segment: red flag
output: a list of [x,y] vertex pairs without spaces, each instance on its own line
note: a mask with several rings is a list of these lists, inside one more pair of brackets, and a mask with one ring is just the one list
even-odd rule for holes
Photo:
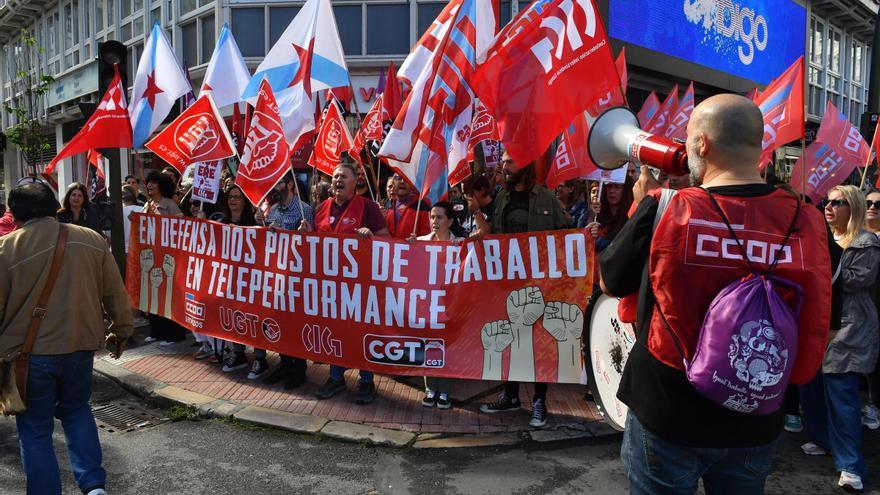
[[640,125],[643,129],[647,127],[647,125],[653,118],[660,107],[660,102],[655,92],[652,91],[646,99],[637,115]]
[[489,113],[485,106],[478,100],[476,104],[472,120],[469,138],[469,143],[468,160],[473,161],[473,149],[479,143],[485,140],[500,140],[501,137],[495,120]]
[[804,57],[802,56],[764,90],[755,102],[761,110],[764,118],[764,136],[762,144],[763,151],[759,163],[759,168],[763,168],[771,161],[774,150],[787,143],[804,137],[805,133],[804,102]]
[[546,186],[552,189],[568,180],[586,176],[597,168],[590,158],[587,149],[587,140],[589,133],[589,126],[583,116],[577,118],[563,133],[551,168],[546,179]]
[[242,132],[242,125],[240,111],[238,102],[233,104],[233,128],[232,132],[235,142],[238,153],[241,154],[244,144],[244,135]]
[[403,105],[403,101],[400,88],[400,84],[397,78],[396,70],[393,62],[390,62],[388,68],[384,91],[382,92],[383,108],[382,121],[394,120],[400,111]]
[[625,50],[624,46],[621,51],[616,60],[615,64],[618,72],[620,83],[620,88],[625,100],[627,88],[628,78],[628,71],[626,63]]
[[244,151],[235,181],[253,204],[258,205],[290,168],[289,157],[291,152],[284,135],[276,101],[268,81],[264,79],[261,83],[249,128]]
[[361,154],[367,141],[377,141],[382,139],[383,125],[381,118],[382,110],[383,106],[382,97],[381,93],[375,100],[365,117],[360,128],[356,134],[352,145],[351,156],[360,163],[361,161]]
[[96,111],[88,120],[83,127],[51,161],[44,171],[47,175],[51,174],[58,162],[67,157],[93,149],[112,148],[130,148],[132,144],[132,131],[128,114],[124,88],[122,88],[118,67],[114,67],[115,75],[98,105]]
[[644,129],[646,131],[655,134],[660,134],[664,132],[672,116],[672,114],[678,107],[678,85],[676,84],[667,96],[663,103]]
[[347,108],[354,95],[350,87],[348,86],[342,86],[328,89],[327,95],[325,95],[325,99],[329,100],[332,97],[339,101],[343,106],[343,108]]
[[857,127],[850,122],[846,115],[838,110],[833,104],[830,99],[826,104],[826,109],[815,140],[820,141],[829,145],[841,156],[846,160],[854,162],[859,167],[865,167],[869,162],[871,153],[870,148]]
[[686,140],[687,136],[687,126],[692,112],[694,108],[694,84],[691,82],[683,98],[680,102],[676,111],[672,114],[668,124],[663,133],[665,137],[672,139]]
[[210,93],[206,93],[200,97],[163,130],[144,145],[159,157],[173,166],[182,174],[190,163],[220,160],[237,154],[231,137]]
[[761,93],[758,87],[755,87],[744,95],[747,98],[752,101],[754,101],[759,97]]
[[317,137],[316,143],[308,163],[327,175],[332,175],[334,169],[340,162],[341,154],[350,150],[353,146],[352,139],[337,103],[332,100],[325,111]]
[[620,79],[605,31],[593,0],[583,0],[573,3],[567,0],[552,0],[545,2],[534,2],[499,33],[485,60],[477,69],[473,83],[478,95],[497,122],[506,149],[516,163],[524,165],[536,160],[576,116],[592,106],[612,88],[620,87]]
[[102,179],[106,179],[103,163],[104,157],[99,153],[95,150],[89,150],[87,153],[87,157],[88,163],[96,169],[96,173],[98,177]]

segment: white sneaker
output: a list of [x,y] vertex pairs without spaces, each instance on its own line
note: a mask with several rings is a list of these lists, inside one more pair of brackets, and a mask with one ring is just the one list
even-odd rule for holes
[[829,454],[826,450],[821,447],[813,442],[809,442],[801,445],[801,449],[804,454],[812,456],[823,456]]
[[144,342],[147,343],[152,343],[158,341],[158,339],[154,337],[150,336],[148,336],[144,338]]
[[164,341],[164,340],[159,343],[160,348],[161,347],[169,347],[174,345],[178,342],[172,341]]
[[88,492],[86,495],[107,495],[106,491],[102,488],[97,488]]
[[845,471],[841,471],[840,477],[838,482],[838,486],[843,488],[846,490],[859,491],[863,490],[863,483],[861,477],[855,474]]
[[863,408],[862,424],[866,427],[872,430],[877,430],[880,426],[880,412],[877,407],[873,405],[870,405]]

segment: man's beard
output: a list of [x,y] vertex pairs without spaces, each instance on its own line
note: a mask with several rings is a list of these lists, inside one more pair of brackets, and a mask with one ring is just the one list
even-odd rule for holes
[[705,169],[705,160],[699,156],[694,148],[688,149],[688,166],[691,186],[702,186],[702,179]]

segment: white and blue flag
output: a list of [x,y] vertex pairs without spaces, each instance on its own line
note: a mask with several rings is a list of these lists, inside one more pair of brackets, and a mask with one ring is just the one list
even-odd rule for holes
[[208,65],[200,91],[200,95],[209,90],[217,107],[221,108],[242,101],[242,94],[250,81],[251,75],[234,38],[227,25],[224,23],[217,41],[215,49]]
[[138,65],[129,112],[133,134],[133,148],[142,148],[147,139],[166,117],[178,98],[191,91],[191,87],[172,48],[159,24],[155,22]]

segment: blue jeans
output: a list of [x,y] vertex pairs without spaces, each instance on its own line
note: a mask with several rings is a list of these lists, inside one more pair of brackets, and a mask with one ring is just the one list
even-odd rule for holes
[[860,451],[861,443],[861,402],[859,391],[861,375],[857,373],[824,373],[820,371],[810,383],[800,387],[800,398],[806,426],[814,443],[832,453],[837,471],[847,471],[865,477],[867,467]]
[[[344,374],[347,368],[341,366],[335,365],[331,365],[329,374],[330,378],[336,381],[340,381],[344,379]],[[360,370],[359,373],[359,383],[369,383],[373,382],[374,376],[372,372]]]
[[776,441],[766,445],[748,448],[697,448],[678,445],[662,439],[646,430],[631,411],[627,418],[621,452],[621,456],[630,484],[630,495],[653,495],[694,494],[702,477],[706,495],[725,494],[763,494],[766,479],[772,468],[772,459]]
[[94,418],[89,405],[91,392],[94,351],[84,351],[63,355],[35,355],[30,357],[26,397],[26,412],[16,416],[22,463],[25,473],[28,494],[61,494],[61,483],[59,469],[52,441],[55,417],[61,420],[65,435],[71,467],[76,483],[84,493],[94,488],[105,486],[106,473],[102,466],[102,454]]

